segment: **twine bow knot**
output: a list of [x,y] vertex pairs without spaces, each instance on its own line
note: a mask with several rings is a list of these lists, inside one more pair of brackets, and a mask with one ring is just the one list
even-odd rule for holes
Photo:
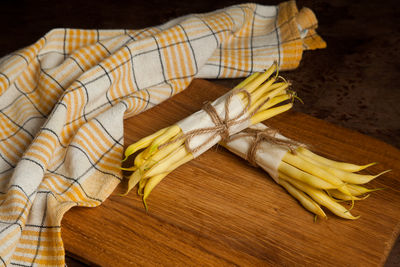
[[[210,117],[214,125],[215,126],[201,128],[192,130],[185,133],[179,137],[164,144],[158,147],[160,149],[168,145],[177,141],[185,138],[185,148],[189,153],[194,154],[202,148],[207,145],[219,135],[224,143],[229,140],[230,134],[230,130],[232,126],[240,124],[251,119],[252,116],[257,113],[264,104],[270,100],[269,97],[261,103],[250,113],[248,112],[252,104],[252,100],[251,95],[246,89],[242,88],[237,88],[239,89],[232,90],[232,92],[227,95],[224,105],[224,118],[221,118],[213,105],[208,101],[202,108]],[[230,118],[230,106],[233,96],[238,94],[243,92],[247,100],[247,104],[239,114],[232,118]],[[195,148],[190,148],[190,143],[193,138],[200,135],[204,135],[205,134],[212,134],[207,140],[203,142]],[[247,115],[244,117],[242,116]]]
[[[194,154],[204,146],[208,145],[218,134],[223,142],[229,139],[230,133],[230,129],[232,126],[240,124],[250,119],[253,113],[246,116],[242,118],[248,111],[251,106],[251,95],[248,91],[243,88],[233,90],[233,91],[227,95],[224,105],[224,119],[220,116],[213,105],[209,102],[205,103],[205,104],[202,108],[208,115],[211,119],[214,125],[215,126],[209,127],[192,130],[184,134],[181,138],[186,138],[185,142],[185,146],[188,152]],[[239,114],[232,118],[230,118],[230,106],[233,96],[238,94],[243,92],[248,100],[247,104]],[[213,134],[206,141],[194,148],[190,148],[189,144],[192,139],[196,136],[204,134]]]
[[296,153],[295,149],[302,144],[293,140],[280,138],[275,136],[279,133],[277,130],[269,128],[263,130],[257,129],[248,128],[243,131],[243,134],[237,135],[230,138],[228,142],[238,139],[238,138],[249,137],[253,138],[253,141],[246,155],[246,160],[253,166],[257,166],[256,159],[256,154],[259,149],[262,142],[266,142],[278,145],[287,147],[292,153]]

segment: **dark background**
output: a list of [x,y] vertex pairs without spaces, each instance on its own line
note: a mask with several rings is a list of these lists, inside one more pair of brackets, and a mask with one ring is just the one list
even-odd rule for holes
[[[316,14],[319,21],[318,32],[327,43],[327,49],[312,51],[306,51],[298,69],[283,73],[285,77],[291,80],[294,88],[306,105],[297,104],[294,109],[316,117],[360,132],[384,141],[400,149],[400,50],[400,11],[399,2],[395,0],[352,1],[336,0],[298,0],[297,4],[299,8],[305,6],[311,8]],[[56,27],[114,29],[136,29],[161,24],[173,18],[191,13],[198,13],[210,11],[246,1],[209,0],[195,1],[161,0],[151,1],[115,1],[109,0],[87,1],[82,0],[56,1],[22,1],[0,0],[0,57],[18,49],[33,43],[50,30]],[[400,242],[398,241],[385,266],[400,266]],[[236,79],[213,81],[231,87],[239,81]],[[282,1],[263,0],[254,2],[272,6]],[[67,257],[68,266],[82,266],[79,262]]]

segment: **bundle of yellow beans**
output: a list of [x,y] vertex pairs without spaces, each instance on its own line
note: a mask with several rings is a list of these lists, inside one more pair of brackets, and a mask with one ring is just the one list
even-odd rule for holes
[[319,205],[324,206],[337,216],[347,219],[356,219],[360,216],[353,216],[350,211],[340,204],[341,201],[352,201],[352,207],[355,200],[361,200],[367,196],[359,197],[377,189],[369,189],[362,186],[385,172],[374,176],[355,173],[375,164],[373,163],[362,166],[348,163],[334,161],[315,154],[302,145],[295,142],[281,135],[263,124],[259,123],[241,132],[231,136],[227,142],[221,142],[222,145],[232,152],[254,163],[264,169],[276,182],[282,186],[308,210],[318,216],[326,219],[326,215]]
[[146,200],[153,188],[166,176],[176,168],[198,156],[219,142],[251,125],[255,124],[286,111],[292,107],[293,93],[288,90],[289,83],[274,74],[278,69],[275,63],[263,73],[254,73],[225,95],[208,104],[199,111],[172,126],[162,129],[155,133],[142,139],[128,147],[125,152],[125,159],[131,155],[136,154],[134,166],[122,169],[134,172],[129,177],[128,188],[126,194],[138,184],[138,193],[143,197],[143,201],[147,210]]

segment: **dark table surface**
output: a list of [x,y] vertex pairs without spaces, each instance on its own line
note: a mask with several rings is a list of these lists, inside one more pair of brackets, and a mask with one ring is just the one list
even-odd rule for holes
[[[296,110],[379,139],[400,149],[400,74],[400,7],[397,0],[378,1],[312,0],[296,1],[299,8],[305,6],[311,8],[316,14],[319,21],[318,32],[327,43],[327,49],[312,51],[306,51],[298,69],[285,73],[285,77],[291,80],[295,89],[306,105],[296,105]],[[0,38],[0,57],[18,49],[33,43],[50,30],[56,27],[114,29],[136,29],[161,24],[173,18],[191,13],[199,13],[209,11],[245,1],[212,0],[194,1],[160,0],[150,1],[120,1],[114,0],[80,1],[76,0],[64,1],[24,1],[2,0],[0,4],[0,22],[2,26]],[[385,266],[400,266],[400,242],[398,241]],[[234,79],[212,81],[231,87],[238,82]],[[80,266],[84,264],[67,257],[68,266]],[[268,5],[276,4],[281,1],[257,1],[251,1]]]

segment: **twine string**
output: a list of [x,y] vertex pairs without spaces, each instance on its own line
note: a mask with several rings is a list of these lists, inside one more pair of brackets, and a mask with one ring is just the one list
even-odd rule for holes
[[252,166],[257,166],[256,159],[256,152],[260,149],[260,145],[264,142],[272,143],[273,144],[283,146],[289,149],[291,153],[296,154],[296,148],[302,144],[298,142],[293,140],[276,137],[278,131],[274,129],[268,128],[263,130],[257,129],[248,128],[239,134],[229,138],[228,142],[241,138],[246,137],[251,137],[253,140],[249,149],[246,155],[246,159]]
[[[226,99],[224,105],[225,112],[224,119],[220,116],[213,105],[209,102],[205,103],[205,104],[202,108],[210,117],[214,125],[215,126],[201,128],[192,130],[185,133],[174,139],[159,146],[159,150],[160,149],[181,139],[185,139],[185,146],[188,152],[194,154],[214,140],[216,136],[220,136],[223,142],[229,139],[230,133],[230,129],[232,126],[240,124],[251,119],[251,117],[259,111],[264,104],[270,100],[270,98],[268,98],[261,103],[250,113],[248,113],[252,103],[251,95],[245,88],[239,88],[234,90],[226,96]],[[230,106],[233,96],[238,94],[243,92],[247,100],[247,104],[239,114],[232,118],[230,118]],[[190,143],[193,138],[200,135],[204,135],[205,134],[212,134],[209,138],[196,147],[194,148],[190,148]]]
[[[240,124],[250,119],[251,118],[250,114],[241,119],[240,118],[245,115],[248,111],[251,105],[251,95],[248,91],[243,88],[241,88],[234,90],[228,94],[224,103],[224,109],[225,113],[224,118],[220,116],[213,105],[209,102],[205,103],[205,104],[202,108],[208,115],[211,119],[214,125],[215,126],[201,128],[192,130],[184,134],[181,138],[186,138],[185,142],[185,146],[188,152],[194,154],[214,140],[216,136],[220,136],[222,140],[227,140],[230,135],[230,131],[229,131],[232,126]],[[247,104],[239,114],[232,118],[230,118],[230,106],[233,96],[243,92],[248,100]],[[209,138],[194,148],[190,148],[190,144],[191,140],[195,137],[204,134],[212,134]]]

